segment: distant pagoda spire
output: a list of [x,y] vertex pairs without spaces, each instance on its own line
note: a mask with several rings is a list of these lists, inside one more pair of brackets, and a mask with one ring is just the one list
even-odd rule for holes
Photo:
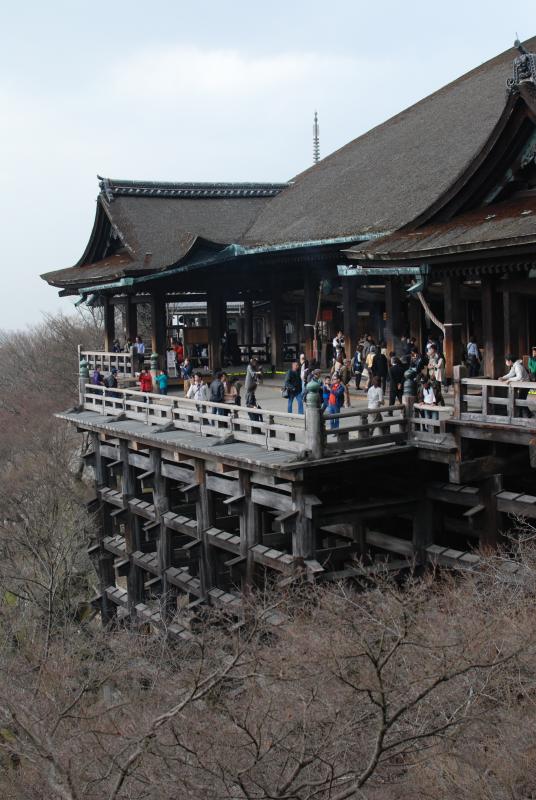
[[320,159],[319,133],[318,115],[316,110],[314,113],[313,136],[313,160],[314,164],[318,163]]

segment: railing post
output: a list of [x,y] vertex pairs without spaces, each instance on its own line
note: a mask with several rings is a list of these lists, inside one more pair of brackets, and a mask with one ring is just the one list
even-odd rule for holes
[[322,458],[324,454],[325,434],[325,422],[320,401],[320,393],[322,386],[320,382],[313,379],[309,383],[306,388],[307,392],[305,407],[305,442],[307,450],[309,450],[312,458],[317,459]]
[[507,395],[507,415],[510,422],[515,419],[515,389],[513,384],[508,384]]
[[[453,416],[458,419],[461,417],[461,413],[466,410],[464,401],[463,400],[463,388],[462,379],[467,378],[467,368],[463,365],[455,365],[453,369],[453,381],[454,403],[454,409]],[[483,413],[486,413],[483,408]]]
[[79,363],[79,401],[80,405],[84,406],[85,396],[85,389],[86,385],[89,380],[89,369],[88,362],[83,358]]
[[415,401],[416,399],[414,395],[404,394],[402,397],[402,403],[403,413],[405,417],[406,421],[406,426],[408,438],[415,432],[415,426],[413,422]]

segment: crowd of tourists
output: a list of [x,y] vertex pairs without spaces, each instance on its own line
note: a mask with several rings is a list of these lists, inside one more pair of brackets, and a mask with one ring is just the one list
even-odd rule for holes
[[[372,334],[364,334],[351,358],[347,356],[344,333],[339,330],[332,342],[332,364],[325,375],[316,361],[308,361],[303,353],[291,365],[285,375],[281,392],[287,403],[287,413],[303,414],[307,390],[316,383],[324,412],[334,418],[329,422],[333,430],[339,426],[339,415],[343,408],[351,407],[350,388],[353,383],[357,392],[362,391],[366,394],[368,410],[377,416],[382,406],[391,407],[401,403],[405,381],[420,407],[422,415],[429,418],[438,418],[437,407],[445,405],[443,394],[448,389],[445,378],[445,360],[440,341],[429,336],[422,351],[418,346],[415,338],[403,336],[398,340],[394,351],[388,352],[384,340],[376,342]],[[242,405],[241,383],[223,370],[215,369],[209,382],[201,372],[194,370],[181,342],[177,341],[174,346],[179,374],[183,380],[185,397],[192,400],[233,406]],[[139,371],[139,390],[146,393],[157,391],[164,396],[168,391],[168,376],[165,370],[158,370],[154,376],[145,366],[145,346],[140,336],[133,343],[128,339],[123,348],[114,340],[114,352],[133,351]],[[525,367],[523,360],[509,353],[505,358],[507,372],[498,379],[507,382],[536,381],[536,345]],[[256,359],[252,358],[247,366],[244,384],[245,404],[253,413],[260,408],[256,395],[257,388],[262,379],[262,371]],[[470,378],[478,376],[481,370],[482,355],[474,337],[470,337],[463,354]],[[118,386],[117,369],[113,367],[103,375],[97,365],[91,377],[91,382],[112,390]],[[526,399],[529,389],[519,389],[519,399]],[[528,408],[522,405],[521,416],[533,416]],[[216,409],[217,414],[227,414],[226,408]]]

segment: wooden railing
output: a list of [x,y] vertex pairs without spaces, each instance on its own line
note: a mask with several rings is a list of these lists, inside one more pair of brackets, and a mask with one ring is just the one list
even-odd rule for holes
[[[404,443],[408,441],[408,423],[404,405],[385,406],[377,410],[359,409],[324,415],[324,430],[327,438],[325,448],[327,452],[335,450],[345,450],[388,443]],[[337,420],[339,427],[332,429],[331,424]],[[356,423],[345,424],[352,419],[358,419]]]
[[536,427],[536,419],[531,415],[530,410],[536,408],[536,397],[532,402],[527,396],[528,391],[536,390],[536,383],[518,381],[509,383],[501,381],[482,378],[472,378],[460,377],[458,389],[458,407],[456,415],[459,419],[463,420],[529,427]]
[[204,437],[219,437],[233,436],[233,440],[256,444],[271,450],[281,450],[291,452],[301,452],[306,450],[305,437],[305,421],[303,415],[249,408],[207,401],[199,402],[176,396],[165,396],[128,389],[110,388],[88,384],[83,387],[83,395],[80,399],[84,409],[108,416],[118,416],[143,422],[149,426],[172,424],[174,428],[193,432]]
[[442,434],[446,433],[446,423],[453,416],[453,406],[431,406],[424,403],[414,403],[412,407],[413,411],[410,421],[410,426],[413,433],[427,433]]
[[84,360],[88,363],[88,367],[91,373],[97,367],[104,372],[109,372],[113,366],[120,376],[133,376],[137,368],[137,363],[134,355],[133,348],[126,352],[87,351],[83,350],[79,347],[79,361]]

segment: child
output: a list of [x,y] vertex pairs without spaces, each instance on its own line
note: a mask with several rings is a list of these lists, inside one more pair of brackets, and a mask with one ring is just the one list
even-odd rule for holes
[[155,381],[158,387],[160,395],[167,395],[168,387],[168,377],[165,371],[160,370],[157,376],[155,377]]
[[[337,414],[339,413],[343,403],[345,392],[345,387],[339,379],[336,375],[331,382],[331,387],[328,399],[328,414]],[[339,428],[339,419],[338,417],[330,421],[330,428],[335,429]]]

